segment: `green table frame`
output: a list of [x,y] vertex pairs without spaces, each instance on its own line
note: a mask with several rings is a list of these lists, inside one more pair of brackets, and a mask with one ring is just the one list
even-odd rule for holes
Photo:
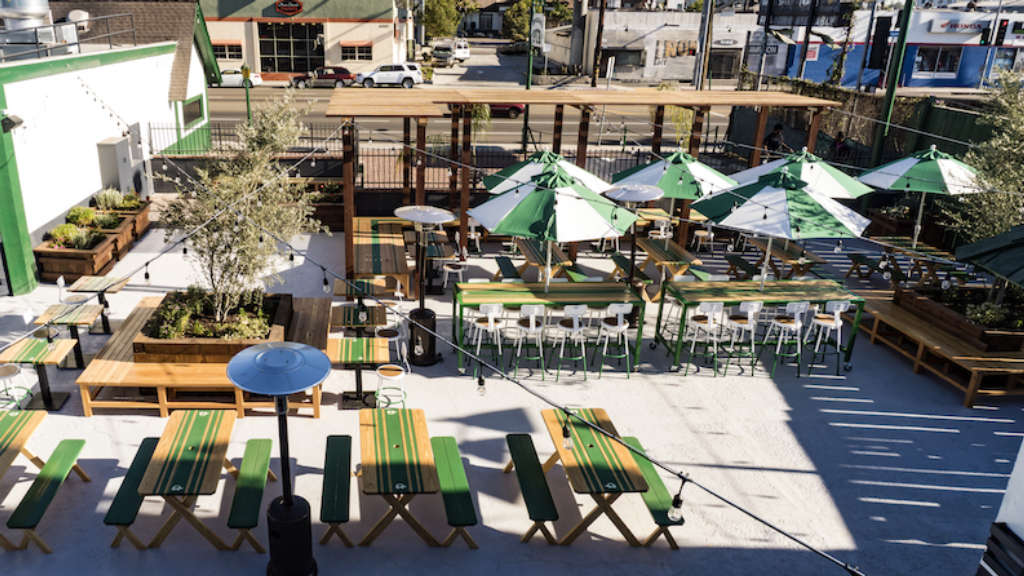
[[[760,281],[730,281],[708,282],[663,282],[652,348],[656,348],[657,344],[664,344],[673,357],[671,368],[677,372],[681,367],[680,362],[686,325],[687,310],[704,302],[722,302],[727,306],[733,306],[745,301],[761,301],[766,305],[778,305],[805,300],[814,303],[822,303],[833,300],[849,300],[856,308],[852,328],[845,346],[833,342],[844,354],[844,367],[848,370],[852,368],[851,358],[865,303],[863,298],[849,291],[835,281],[823,280],[796,281],[788,280],[766,282],[762,291]],[[668,296],[675,298],[683,308],[680,321],[679,336],[674,343],[664,336],[661,330],[665,303]]]

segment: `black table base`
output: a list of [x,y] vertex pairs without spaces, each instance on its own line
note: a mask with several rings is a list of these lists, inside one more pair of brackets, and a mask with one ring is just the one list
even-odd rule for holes
[[45,365],[35,365],[39,383],[40,394],[32,398],[28,405],[28,409],[44,410],[51,411],[58,411],[62,408],[69,398],[70,394],[66,392],[51,392],[49,385],[48,373]]
[[339,408],[343,410],[357,410],[376,407],[376,399],[374,391],[364,391],[362,392],[348,391],[342,393],[339,404]]

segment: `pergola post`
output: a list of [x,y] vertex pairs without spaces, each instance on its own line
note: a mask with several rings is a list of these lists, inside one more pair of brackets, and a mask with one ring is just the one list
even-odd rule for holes
[[461,170],[462,184],[460,201],[459,228],[459,244],[460,256],[467,246],[469,200],[470,192],[470,166],[472,162],[471,153],[471,137],[472,115],[469,105],[461,107],[463,124]]
[[416,119],[417,123],[416,138],[416,182],[415,205],[426,205],[425,186],[425,173],[427,161],[426,151],[427,118],[420,117]]
[[[454,161],[459,158],[459,118],[461,114],[461,107],[457,105],[452,105],[450,114],[451,118],[450,137],[450,158]],[[453,163],[449,165],[449,208],[454,210],[457,205],[458,189],[458,176],[459,172],[456,164]]]
[[552,140],[552,151],[556,154],[560,154],[561,150],[563,130],[564,110],[564,105],[560,104],[556,104],[554,112],[554,120]]
[[412,161],[413,151],[411,148],[411,117],[403,117],[403,138],[402,161],[402,172],[404,197],[407,204],[411,204],[413,199],[412,192]]
[[806,145],[807,151],[814,155],[817,138],[820,128],[820,124],[823,110],[820,108],[813,109],[809,124]]
[[663,133],[665,110],[665,105],[659,105],[655,107],[651,147],[652,154],[656,157],[660,156],[661,152]]
[[[584,169],[586,168],[587,150],[589,135],[589,129],[591,110],[590,105],[584,105],[580,107],[580,116],[575,161],[576,165]],[[577,243],[574,242],[569,244],[569,252],[568,256],[570,260],[575,261],[577,257],[578,251]]]
[[345,246],[344,258],[346,278],[350,279],[354,278],[354,264],[355,260],[354,251],[355,184],[354,147],[354,118],[349,117],[341,119],[345,124],[342,128],[342,147],[343,151],[342,170],[343,192],[343,211]]
[[[702,106],[694,109],[694,114],[691,126],[690,137],[688,148],[688,153],[695,158],[699,157],[700,147],[702,141],[704,120],[709,113],[710,107]],[[676,235],[675,242],[681,246],[685,247],[689,241],[690,223],[691,212],[690,207],[692,200],[688,199],[684,199],[679,205],[679,211],[678,215],[681,220],[679,225],[676,229]]]
[[753,146],[748,166],[753,167],[760,164],[762,151],[761,149],[765,136],[769,110],[768,106],[761,106],[758,115],[756,127],[753,142]]

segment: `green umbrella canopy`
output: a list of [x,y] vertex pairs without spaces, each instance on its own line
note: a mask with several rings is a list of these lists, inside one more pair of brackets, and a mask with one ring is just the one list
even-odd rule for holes
[[956,257],[958,261],[968,262],[985,269],[995,275],[1006,279],[1020,286],[1024,286],[1024,224],[1001,234],[966,245],[958,247],[956,251]]
[[812,192],[838,199],[853,199],[874,191],[873,189],[834,167],[803,148],[802,150],[784,157],[731,175],[731,177],[743,185],[756,181],[762,176],[785,168],[790,174],[804,181]]
[[981,191],[976,179],[977,173],[976,169],[933,147],[864,172],[859,178],[861,182],[882,190],[920,192],[932,194],[957,195],[977,192]]
[[692,156],[684,152],[678,151],[662,159],[641,165],[616,173],[611,180],[615,184],[640,184],[657,186],[665,192],[664,198],[673,199],[695,199],[737,185],[735,180],[700,162]]
[[807,183],[783,170],[763,175],[757,182],[718,193],[695,203],[693,207],[713,221],[722,225],[758,234],[795,240],[813,238],[836,238],[860,236],[870,221],[831,198],[808,190]]
[[578,181],[581,185],[597,193],[601,193],[611,186],[606,181],[568,161],[560,155],[547,151],[540,151],[533,154],[524,161],[510,165],[495,173],[484,177],[483,184],[493,194],[500,194],[519,186],[526,185],[535,177],[541,174],[550,166],[556,166]]
[[588,189],[558,166],[549,166],[529,183],[494,197],[469,211],[470,215],[491,233],[521,237],[534,238],[544,241],[571,242],[622,236],[637,218],[633,213]]

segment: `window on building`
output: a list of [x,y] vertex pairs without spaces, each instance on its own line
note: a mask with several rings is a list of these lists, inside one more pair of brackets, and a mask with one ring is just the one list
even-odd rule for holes
[[1024,49],[1012,48],[996,48],[992,69],[992,74],[997,74],[1001,71],[1024,72]]
[[958,71],[963,47],[947,47],[919,47],[915,61],[914,73],[922,75],[955,76]]
[[258,29],[260,48],[260,64],[261,72],[289,72],[304,73],[324,65],[323,28],[323,24],[287,23],[258,23]]
[[372,45],[341,45],[341,60],[359,60],[372,61]]
[[215,58],[221,60],[240,60],[243,58],[242,51],[242,46],[239,44],[214,44],[212,45]]
[[204,116],[203,111],[203,104],[202,97],[200,96],[184,103],[182,107],[182,124],[187,128],[202,120]]
[[495,30],[496,26],[494,24],[494,14],[489,12],[481,12],[478,17],[479,21],[479,25],[480,29],[487,31]]

